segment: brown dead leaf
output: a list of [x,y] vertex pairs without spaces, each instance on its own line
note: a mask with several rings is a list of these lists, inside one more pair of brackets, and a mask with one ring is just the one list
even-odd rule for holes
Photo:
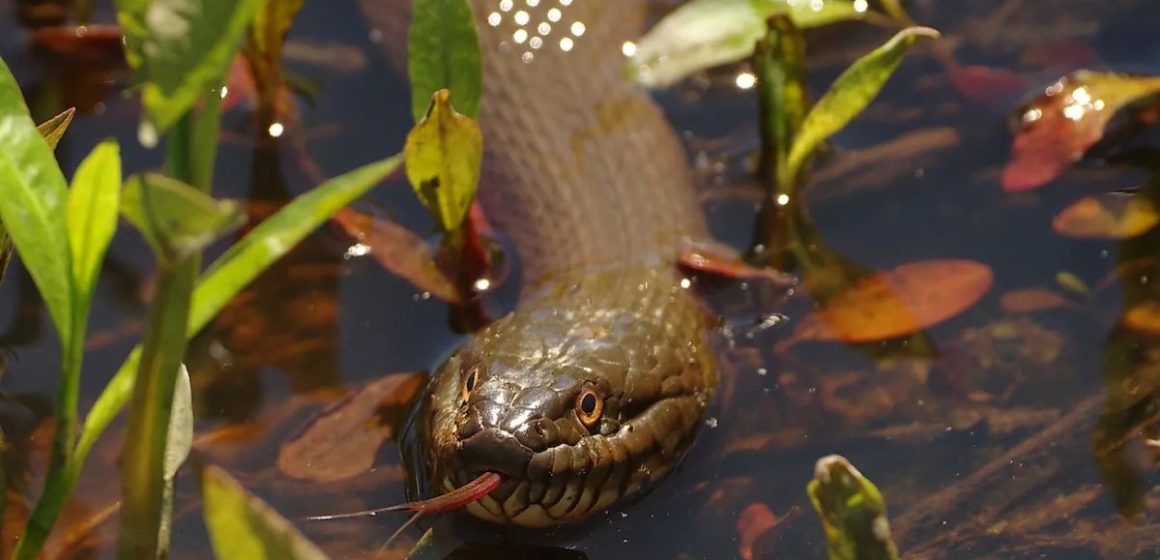
[[1000,303],[1003,310],[1009,313],[1028,313],[1064,307],[1071,305],[1071,301],[1056,292],[1043,288],[1027,288],[1008,292],[1001,296]]
[[1001,182],[1005,191],[1020,191],[1033,189],[1052,181],[1069,166],[1082,158],[1086,151],[1102,139],[1106,133],[1105,128],[1119,110],[1160,93],[1160,78],[1078,71],[1049,86],[1040,97],[1020,108],[1017,116],[1020,127],[1013,140],[1011,158],[1003,172]]
[[438,298],[451,303],[461,302],[460,294],[452,280],[440,271],[426,242],[402,226],[384,218],[373,217],[345,207],[333,216],[333,220],[352,237],[369,248],[371,254],[384,268],[407,280],[418,289],[428,292]]
[[701,240],[686,243],[679,254],[678,265],[691,272],[732,279],[760,279],[767,280],[776,285],[786,286],[796,284],[795,278],[771,269],[756,267],[745,262],[740,254],[733,248],[724,244],[712,241]]
[[737,529],[740,539],[739,556],[744,560],[753,560],[753,554],[752,547],[757,538],[777,525],[778,519],[769,507],[759,502],[750,505],[742,511],[737,521]]
[[1150,230],[1160,222],[1160,215],[1152,202],[1143,196],[1108,193],[1102,195],[1085,197],[1065,209],[1053,219],[1052,226],[1055,232],[1068,237],[1080,238],[1126,239],[1138,236]]
[[936,325],[961,313],[978,301],[991,288],[993,277],[991,269],[983,263],[966,260],[929,260],[900,265],[891,271],[879,273],[860,280],[831,296],[822,307],[807,315],[797,326],[793,335],[777,347],[780,351],[797,342],[808,340],[818,341],[835,340],[858,343],[886,340],[915,332]]
[[323,411],[308,423],[297,435],[291,436],[281,448],[277,461],[277,468],[288,476],[320,482],[331,482],[352,477],[367,471],[373,464],[377,451],[382,443],[393,438],[405,417],[409,405],[422,388],[426,376],[417,372],[392,374],[366,385],[346,398]]

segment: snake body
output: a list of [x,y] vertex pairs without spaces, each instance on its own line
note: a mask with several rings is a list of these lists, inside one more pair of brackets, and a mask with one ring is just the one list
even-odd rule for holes
[[484,92],[479,118],[487,148],[479,197],[491,222],[513,240],[526,279],[515,311],[483,328],[436,371],[419,422],[430,483],[440,492],[461,486],[485,471],[501,473],[502,485],[466,509],[473,515],[491,521],[529,527],[545,527],[577,522],[642,493],[668,474],[685,453],[700,426],[718,380],[711,342],[713,320],[679,276],[675,263],[681,241],[706,235],[682,146],[649,95],[624,78],[622,44],[639,36],[645,12],[636,0],[472,0],[483,54]]

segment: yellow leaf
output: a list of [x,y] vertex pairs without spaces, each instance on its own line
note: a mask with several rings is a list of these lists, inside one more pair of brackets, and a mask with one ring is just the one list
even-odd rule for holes
[[482,134],[474,120],[455,112],[450,103],[450,92],[445,89],[435,92],[426,115],[408,134],[404,150],[407,177],[420,200],[432,214],[445,232],[455,231],[462,224],[476,192],[482,160]]
[[1151,201],[1143,197],[1109,193],[1102,195],[1083,198],[1065,209],[1054,218],[1052,225],[1055,232],[1065,236],[1079,238],[1094,238],[1125,239],[1141,235],[1160,223],[1160,215]]

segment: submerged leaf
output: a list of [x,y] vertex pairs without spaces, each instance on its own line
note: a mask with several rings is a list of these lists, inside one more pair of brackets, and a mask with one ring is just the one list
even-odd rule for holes
[[408,69],[411,87],[413,115],[416,123],[420,122],[428,111],[428,100],[439,90],[449,89],[455,96],[459,110],[465,115],[474,118],[478,112],[482,91],[482,66],[479,42],[470,5],[467,0],[414,0],[408,41],[409,53]]
[[236,480],[219,467],[209,465],[202,472],[202,484],[206,523],[216,557],[221,560],[245,559],[250,560],[326,560],[327,556],[315,545],[308,540],[292,525],[262,500],[249,494]]
[[867,479],[845,458],[837,455],[832,455],[818,460],[815,470],[815,477],[806,488],[815,509],[821,517],[827,540],[830,560],[899,560],[899,554],[891,535],[884,499],[873,483]]
[[1144,196],[1107,193],[1102,195],[1085,197],[1065,209],[1053,219],[1052,226],[1055,232],[1068,237],[1083,238],[1126,239],[1138,236],[1150,230],[1160,222],[1160,217],[1154,204]]
[[371,468],[381,445],[395,436],[409,409],[410,405],[423,386],[426,377],[420,373],[390,374],[368,384],[318,415],[299,433],[291,438],[282,446],[277,459],[277,468],[288,476],[320,482],[333,482],[362,474]]
[[1004,293],[1001,297],[1000,304],[1003,310],[1012,313],[1028,313],[1070,306],[1072,302],[1056,292],[1041,288],[1027,288]]
[[141,231],[160,259],[170,262],[177,262],[203,248],[226,233],[238,227],[244,222],[245,214],[235,202],[215,200],[191,186],[163,175],[152,173],[133,176],[125,187],[122,200],[122,211],[128,220]]
[[1087,150],[1103,138],[1107,132],[1106,127],[1116,113],[1126,107],[1160,95],[1160,77],[1136,77],[1117,74],[1077,71],[1046,88],[1043,94],[1018,110],[1019,127],[1012,142],[1011,158],[1003,171],[1001,181],[1004,191],[1020,191],[1034,189],[1053,180],[1069,166],[1081,159]]
[[435,218],[445,232],[456,231],[463,222],[474,198],[478,184],[482,161],[482,136],[479,128],[473,119],[457,113],[450,103],[450,92],[444,89],[433,94],[426,116],[408,133],[404,149],[406,174],[419,199]]
[[440,270],[427,243],[405,227],[386,219],[380,219],[360,213],[350,208],[344,208],[334,215],[333,220],[358,242],[368,247],[371,255],[387,270],[409,281],[413,286],[449,303],[457,303],[463,300],[453,281]]
[[766,33],[766,18],[780,12],[786,13],[798,28],[816,27],[839,21],[863,18],[865,12],[848,0],[827,0],[818,3],[783,0],[693,0],[672,11],[636,43],[629,62],[629,69],[640,83],[649,87],[666,87],[698,71],[743,59],[753,53],[756,41]]
[[939,31],[926,27],[909,27],[899,32],[883,45],[857,60],[838,77],[827,92],[814,106],[807,115],[791,148],[787,160],[789,176],[795,176],[803,163],[822,142],[841,129],[862,111],[877,95],[898,66],[909,48],[920,38],[936,38],[940,36]]
[[37,126],[38,130],[51,148],[55,149],[71,123],[76,112],[75,106],[69,108]]
[[824,304],[801,321],[790,339],[782,343],[783,348],[794,342],[806,340],[835,340],[857,343],[885,340],[918,331],[952,318],[975,304],[991,288],[993,277],[991,269],[982,263],[966,260],[929,260],[901,265],[892,270],[864,278],[829,297]]

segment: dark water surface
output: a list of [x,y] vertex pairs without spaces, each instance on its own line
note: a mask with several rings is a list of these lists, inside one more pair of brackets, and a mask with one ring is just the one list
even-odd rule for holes
[[[834,139],[833,154],[819,163],[807,197],[819,231],[830,248],[864,267],[885,268],[923,259],[965,258],[988,264],[996,283],[978,306],[926,332],[936,357],[907,359],[903,345],[802,344],[780,354],[772,349],[792,331],[787,325],[747,334],[754,313],[745,286],[723,284],[716,292],[737,328],[726,386],[689,457],[675,474],[642,500],[583,525],[549,533],[499,530],[450,515],[438,528],[472,541],[572,549],[520,549],[517,557],[602,558],[733,558],[739,554],[738,517],[751,504],[762,503],[787,520],[752,545],[755,558],[824,558],[824,539],[804,492],[819,456],[844,454],[884,490],[900,544],[909,558],[1160,558],[1160,496],[1147,447],[1160,379],[1160,340],[1115,326],[1125,305],[1147,301],[1160,247],[1156,231],[1128,242],[1066,239],[1052,232],[1051,217],[1083,195],[1145,184],[1145,172],[1084,164],[1039,191],[1003,194],[997,178],[1009,152],[1008,114],[1025,97],[1079,66],[1160,74],[1160,8],[1151,0],[998,1],[944,2],[917,0],[914,19],[942,30],[958,62],[1011,73],[988,86],[979,78],[956,84],[931,48],[916,48],[869,111]],[[289,518],[354,510],[404,501],[404,479],[396,444],[383,445],[373,471],[339,483],[300,482],[279,473],[273,461],[282,442],[307,418],[346,389],[391,373],[430,369],[462,338],[448,326],[446,307],[361,255],[337,228],[327,226],[257,282],[189,351],[202,460],[220,463]],[[266,141],[243,106],[226,117],[214,194],[252,200],[255,215],[317,183],[315,170],[329,177],[398,151],[411,123],[406,79],[392,70],[383,45],[400,43],[365,20],[357,2],[308,2],[293,31],[287,69],[318,87],[277,142]],[[715,235],[740,249],[748,246],[758,197],[742,154],[757,145],[756,105],[751,92],[737,89],[732,68],[695,79],[657,96],[688,143]],[[10,4],[0,10],[0,53],[20,80],[39,121],[72,104],[85,106],[57,151],[68,175],[101,137],[117,136],[131,172],[156,167],[162,156],[135,143],[136,100],[122,95],[126,76],[110,71],[104,91],[85,92],[83,74],[100,70],[91,64],[69,65],[31,48]],[[48,415],[54,396],[57,344],[27,275],[14,269],[0,288],[1,341],[11,352],[0,387],[16,400],[0,405],[0,421],[11,440],[27,437]],[[153,266],[147,248],[128,228],[120,229],[94,304],[84,395],[90,403],[139,337]],[[819,92],[850,60],[883,41],[890,32],[865,25],[843,25],[810,34],[811,90]],[[116,500],[121,426],[116,425],[95,452],[62,528],[90,520]],[[335,558],[369,558],[405,518],[390,514],[365,520],[299,524]],[[174,558],[209,558],[195,477],[185,472],[179,478]],[[419,233],[434,226],[402,181],[376,188],[369,204]],[[1070,305],[1034,314],[1013,314],[999,305],[1005,293],[1035,286],[1066,295]],[[1105,413],[1102,426],[1121,435],[1126,458],[1113,469],[1107,450],[1093,455],[1093,433],[1106,399],[1112,412],[1130,410],[1126,420]],[[112,558],[115,515],[97,526],[68,557]],[[797,293],[777,309],[795,320],[806,316],[810,300]],[[1081,279],[1094,293],[1071,295],[1055,278],[1063,271]],[[457,558],[514,557],[501,546],[461,551]],[[44,457],[18,446],[38,488]],[[1120,515],[1115,497],[1141,510],[1134,523]],[[511,303],[510,289],[498,294],[499,305]],[[1129,260],[1131,273],[1108,276]],[[1132,473],[1140,475],[1138,493],[1128,482]]]

